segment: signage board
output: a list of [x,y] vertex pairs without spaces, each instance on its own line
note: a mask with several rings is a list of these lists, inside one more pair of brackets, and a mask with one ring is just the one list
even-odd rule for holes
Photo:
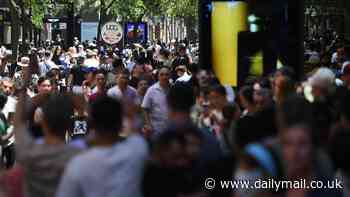
[[101,32],[101,36],[104,42],[111,45],[119,43],[123,37],[123,29],[121,25],[115,22],[107,22],[102,28]]

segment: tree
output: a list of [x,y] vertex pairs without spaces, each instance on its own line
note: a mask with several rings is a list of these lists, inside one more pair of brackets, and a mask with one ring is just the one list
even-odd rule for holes
[[185,24],[188,31],[189,39],[191,40],[195,40],[197,32],[195,29],[196,29],[198,22],[198,0],[180,0],[182,1],[174,0],[144,0],[144,3],[147,9],[147,14],[150,16],[169,16],[173,17],[182,18],[185,20]]
[[165,5],[168,7],[167,11],[168,15],[176,17],[179,17],[184,18],[185,24],[188,31],[188,39],[191,40],[195,40],[197,37],[197,31],[196,30],[198,22],[198,1],[200,0],[183,0],[179,1],[175,0],[163,0],[163,4],[161,5]]
[[28,48],[28,43],[26,42],[29,38],[29,34],[31,33],[33,28],[42,28],[43,24],[43,20],[44,16],[47,11],[49,3],[49,0],[7,0],[9,5],[12,25],[11,37],[12,49],[15,58],[18,54],[19,41],[20,37],[20,30],[21,24],[23,29],[22,34],[22,45],[21,52],[27,52]]
[[93,7],[99,14],[99,20],[97,36],[98,40],[102,39],[101,38],[101,31],[103,24],[109,21],[118,17],[124,21],[141,21],[142,17],[146,14],[146,8],[144,4],[143,0],[90,0],[80,1],[79,9],[90,9]]

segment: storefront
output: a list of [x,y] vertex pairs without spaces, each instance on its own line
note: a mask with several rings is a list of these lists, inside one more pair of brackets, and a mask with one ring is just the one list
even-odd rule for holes
[[10,16],[8,8],[6,8],[0,7],[0,44],[3,44],[7,45],[11,44],[11,29]]

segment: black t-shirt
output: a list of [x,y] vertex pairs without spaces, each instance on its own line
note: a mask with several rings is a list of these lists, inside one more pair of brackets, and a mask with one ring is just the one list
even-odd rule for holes
[[83,137],[87,135],[88,129],[87,118],[85,117],[75,117],[74,120],[73,130],[71,134],[72,139],[77,139],[75,138]]
[[200,191],[200,179],[193,174],[190,169],[173,169],[161,167],[156,164],[150,164],[146,167],[142,186],[143,192],[145,197],[165,197],[163,196],[171,197],[175,197],[181,194],[189,194],[194,193]]
[[139,79],[135,77],[132,77],[129,82],[129,85],[135,88],[136,90],[137,88],[137,84],[138,86]]
[[73,81],[72,85],[75,86],[81,86],[84,80],[85,80],[84,76],[85,72],[83,70],[81,66],[75,66],[71,69],[70,74],[74,75],[73,76]]

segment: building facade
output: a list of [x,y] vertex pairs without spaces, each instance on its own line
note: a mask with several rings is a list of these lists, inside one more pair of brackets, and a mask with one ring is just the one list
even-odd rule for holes
[[309,37],[316,35],[321,35],[327,31],[334,31],[344,36],[349,39],[350,37],[350,1],[348,0],[305,0],[305,21],[304,25],[305,29],[305,35]]

